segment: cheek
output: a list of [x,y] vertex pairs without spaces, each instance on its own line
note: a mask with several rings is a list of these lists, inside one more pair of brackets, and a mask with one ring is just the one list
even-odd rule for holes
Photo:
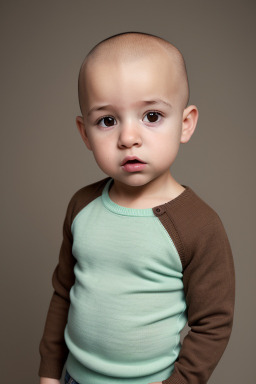
[[153,146],[159,150],[163,150],[170,151],[175,150],[175,149],[178,145],[179,147],[181,134],[179,129],[169,129],[155,137],[156,138],[153,137],[151,141]]
[[156,153],[160,160],[162,158],[161,162],[166,164],[173,161],[177,155],[180,145],[180,137],[178,132],[175,132],[175,134],[170,134],[164,135],[158,142],[157,139],[153,145],[153,146],[152,150]]
[[109,168],[111,163],[112,165],[112,162],[107,152],[103,150],[104,151],[97,150],[99,151],[93,151],[93,155],[96,162],[98,166],[104,173],[109,174]]
[[102,138],[99,140],[95,140],[91,142],[92,150],[94,156],[97,163],[101,166],[107,163],[108,160],[112,158],[114,154],[114,150],[113,146],[108,138]]

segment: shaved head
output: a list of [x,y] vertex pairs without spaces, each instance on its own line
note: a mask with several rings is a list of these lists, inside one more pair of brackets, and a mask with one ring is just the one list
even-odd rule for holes
[[184,108],[187,106],[189,97],[189,88],[186,68],[183,56],[179,50],[174,45],[163,39],[154,35],[138,32],[127,32],[115,35],[114,35],[102,41],[92,48],[85,58],[80,69],[78,83],[78,89],[80,109],[83,115],[86,96],[86,68],[98,62],[104,63],[104,61],[123,62],[125,63],[147,57],[149,58],[157,54],[163,55],[163,60],[170,60],[170,76],[171,74],[171,69],[175,67],[175,75],[179,85],[179,90],[182,104]]

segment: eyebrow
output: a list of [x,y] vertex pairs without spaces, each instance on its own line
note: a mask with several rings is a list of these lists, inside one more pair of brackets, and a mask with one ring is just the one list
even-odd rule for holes
[[[166,101],[162,99],[158,98],[159,99],[151,100],[146,100],[140,101],[134,104],[135,105],[147,105],[162,104],[169,107],[170,108],[172,108],[172,105]],[[88,116],[92,114],[93,112],[103,110],[110,108],[112,108],[114,107],[110,104],[106,105],[104,105],[96,106],[90,109],[87,115]]]

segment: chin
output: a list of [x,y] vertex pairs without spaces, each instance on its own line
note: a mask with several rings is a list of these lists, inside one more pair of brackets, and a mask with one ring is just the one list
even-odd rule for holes
[[112,178],[118,182],[131,187],[140,187],[145,185],[151,182],[153,180],[146,179],[145,176],[138,173],[137,174],[133,173],[133,174],[128,175],[125,177],[117,177],[111,176]]

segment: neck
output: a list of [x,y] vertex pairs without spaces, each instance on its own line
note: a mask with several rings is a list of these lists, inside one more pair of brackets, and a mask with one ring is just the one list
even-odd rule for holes
[[125,184],[119,181],[115,180],[109,192],[109,195],[112,201],[119,205],[132,208],[151,208],[157,205],[163,204],[175,198],[184,191],[184,187],[181,186],[170,174],[162,176],[161,179],[153,180],[149,183],[143,185],[135,186]]

